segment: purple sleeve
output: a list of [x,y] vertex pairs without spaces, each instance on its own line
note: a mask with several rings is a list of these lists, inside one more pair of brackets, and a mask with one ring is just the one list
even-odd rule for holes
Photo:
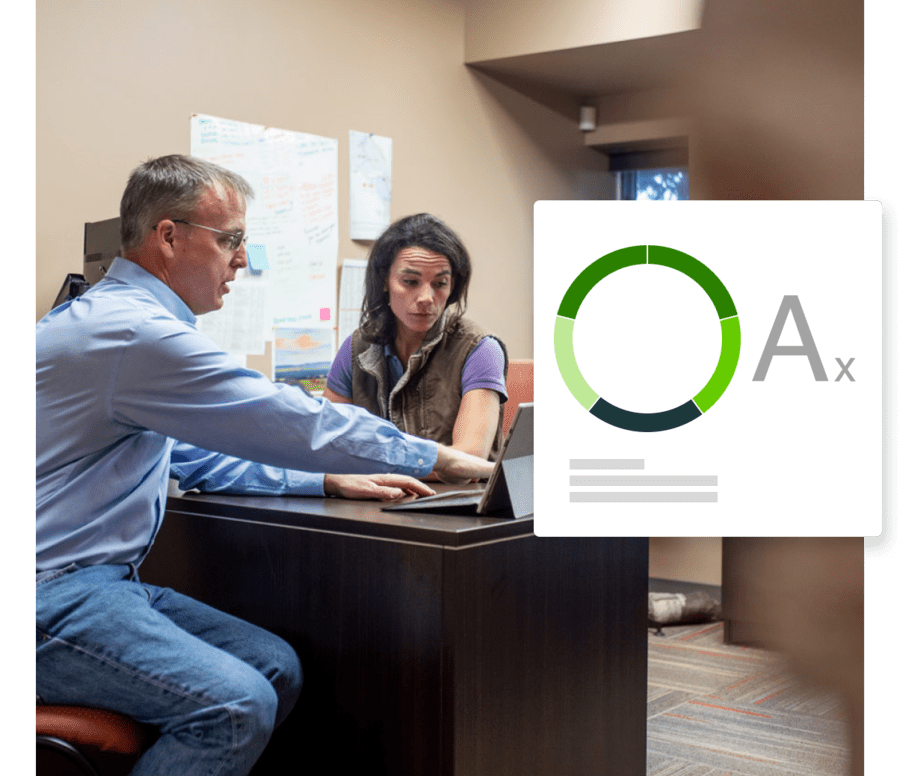
[[462,393],[479,388],[490,389],[498,393],[502,402],[507,401],[506,386],[504,375],[505,355],[499,343],[494,337],[485,337],[473,350],[467,358],[462,371]]
[[351,337],[347,337],[341,346],[332,364],[326,380],[326,385],[335,393],[350,400],[352,393]]

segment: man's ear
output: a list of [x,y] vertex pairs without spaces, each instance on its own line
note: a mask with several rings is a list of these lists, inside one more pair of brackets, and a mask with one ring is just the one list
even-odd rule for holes
[[156,226],[153,231],[157,249],[163,254],[164,258],[169,259],[174,258],[175,254],[175,250],[174,243],[176,239],[176,232],[177,226],[174,221],[167,219],[162,219]]

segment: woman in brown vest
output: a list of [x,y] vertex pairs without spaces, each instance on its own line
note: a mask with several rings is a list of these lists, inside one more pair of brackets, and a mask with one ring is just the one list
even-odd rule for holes
[[360,327],[342,345],[329,372],[324,397],[332,401],[355,404],[391,421],[402,430],[483,457],[495,457],[502,439],[502,404],[507,400],[505,380],[508,362],[505,344],[463,314],[471,271],[470,257],[459,237],[439,219],[427,213],[404,217],[390,226],[374,244],[368,262]]

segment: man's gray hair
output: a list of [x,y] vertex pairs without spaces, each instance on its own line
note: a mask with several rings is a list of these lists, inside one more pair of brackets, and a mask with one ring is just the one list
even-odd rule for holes
[[137,249],[157,223],[164,218],[189,220],[207,189],[211,188],[223,194],[230,190],[247,201],[253,198],[254,193],[248,182],[241,176],[211,162],[185,155],[169,155],[146,161],[131,173],[121,201],[120,213],[121,250],[124,255]]

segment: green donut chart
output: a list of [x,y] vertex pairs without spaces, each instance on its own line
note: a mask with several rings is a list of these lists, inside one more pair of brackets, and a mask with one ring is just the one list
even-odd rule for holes
[[[554,350],[560,374],[573,397],[594,416],[611,425],[626,430],[642,432],[664,431],[679,427],[705,414],[723,394],[735,373],[740,351],[740,325],[736,309],[728,290],[711,269],[690,255],[668,247],[648,245],[637,245],[610,252],[588,265],[569,286],[558,309],[554,333]],[[717,365],[705,386],[691,399],[671,409],[653,413],[640,413],[617,407],[600,397],[585,380],[576,361],[573,338],[575,320],[579,309],[589,292],[606,277],[623,268],[645,264],[665,266],[683,273],[698,284],[714,304],[720,322],[721,334],[721,348]]]

